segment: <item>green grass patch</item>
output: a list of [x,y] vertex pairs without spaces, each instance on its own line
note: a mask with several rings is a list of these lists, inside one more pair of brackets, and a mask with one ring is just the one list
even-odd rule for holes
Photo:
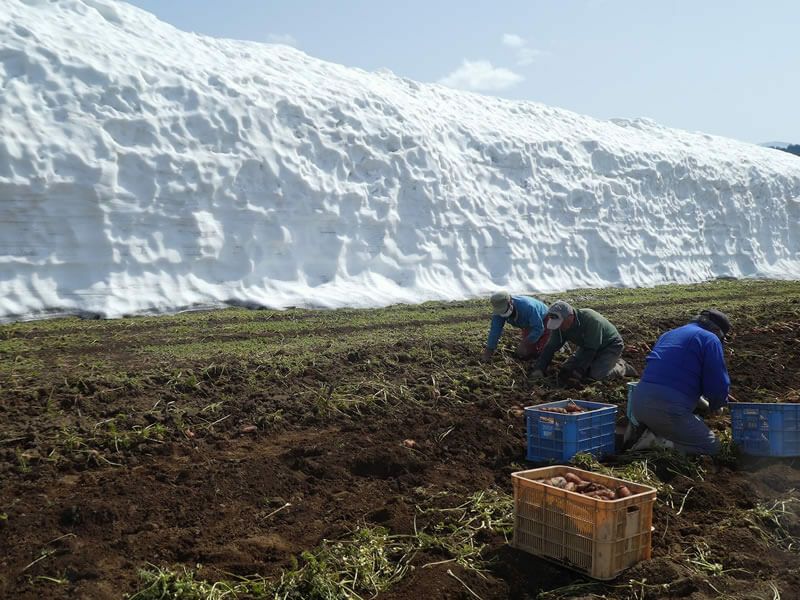
[[484,533],[508,535],[511,531],[513,514],[513,499],[502,491],[492,489],[473,493],[460,505],[453,507],[435,507],[431,505],[444,495],[427,495],[423,506],[417,507],[419,519],[425,521],[413,535],[392,535],[382,527],[362,526],[341,540],[325,540],[317,548],[300,554],[293,566],[272,579],[257,575],[212,581],[204,580],[197,571],[181,567],[174,569],[150,565],[140,572],[141,587],[129,600],[179,599],[184,600],[221,600],[225,598],[246,598],[256,600],[345,600],[374,597],[398,582],[413,568],[412,563],[417,553],[424,551],[442,554],[446,558],[420,566],[425,568],[434,564],[455,563],[468,570],[484,572],[489,564],[484,556],[487,545],[481,538]]

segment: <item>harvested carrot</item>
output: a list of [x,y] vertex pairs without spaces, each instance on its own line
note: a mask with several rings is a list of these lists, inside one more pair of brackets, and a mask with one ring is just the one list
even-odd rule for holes
[[539,483],[567,491],[579,493],[585,496],[606,501],[611,501],[629,497],[633,495],[629,488],[625,485],[621,485],[613,489],[599,483],[581,479],[578,475],[567,471],[563,476],[534,480]]
[[581,413],[586,411],[581,407],[577,405],[574,401],[570,400],[567,404],[565,408],[568,413]]

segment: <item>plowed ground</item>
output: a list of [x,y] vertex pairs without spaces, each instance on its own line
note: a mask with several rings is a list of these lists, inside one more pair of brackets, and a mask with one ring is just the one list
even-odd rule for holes
[[[646,463],[663,487],[654,510],[653,558],[602,584],[509,547],[511,472],[537,466],[525,461],[525,429],[520,407],[570,397],[616,403],[623,422],[626,385],[618,381],[565,390],[552,381],[529,385],[525,365],[511,357],[518,333],[509,331],[491,365],[477,361],[488,327],[487,303],[477,301],[358,311],[251,311],[235,309],[113,321],[58,320],[0,326],[0,598],[85,598],[160,597],[142,571],[193,575],[195,581],[225,582],[233,597],[272,597],[282,574],[303,580],[288,597],[344,597],[347,580],[332,543],[384,544],[386,562],[399,568],[377,595],[384,599],[459,598],[800,598],[800,460],[725,457],[678,464],[659,456]],[[640,290],[580,290],[562,296],[577,305],[595,308],[615,322],[626,341],[625,357],[641,370],[649,345],[666,329],[683,323],[704,306],[726,310],[736,327],[726,350],[735,396],[741,401],[800,402],[800,282],[718,282]],[[329,596],[309,573],[315,560],[329,565],[319,571],[341,578]],[[267,591],[234,583],[257,575]],[[172,586],[164,597],[194,598],[197,586],[180,597]],[[713,422],[721,432],[731,427],[729,415]],[[373,590],[355,583],[357,593],[370,598]],[[621,468],[633,458],[607,462]]]

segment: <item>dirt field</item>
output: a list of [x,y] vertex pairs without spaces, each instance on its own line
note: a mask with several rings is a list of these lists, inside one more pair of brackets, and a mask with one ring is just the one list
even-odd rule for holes
[[[597,384],[578,390],[526,383],[525,365],[510,357],[518,332],[505,332],[502,349],[489,366],[477,361],[490,321],[486,302],[465,302],[365,311],[251,311],[236,309],[114,321],[57,320],[0,326],[0,597],[20,599],[81,598],[335,598],[427,599],[574,598],[733,598],[774,600],[800,598],[800,460],[738,458],[728,443],[720,459],[691,461],[668,455],[623,457],[591,468],[612,468],[658,485],[652,558],[603,585],[511,548],[511,472],[527,468],[522,406],[571,397],[616,403],[624,416],[625,387],[622,382]],[[671,286],[642,290],[580,290],[562,296],[577,305],[595,308],[615,322],[626,341],[626,358],[641,369],[649,346],[663,330],[683,323],[703,306],[728,311],[735,328],[726,352],[735,396],[741,401],[800,402],[800,282],[724,282],[692,286]],[[730,428],[729,415],[714,422],[720,432]]]

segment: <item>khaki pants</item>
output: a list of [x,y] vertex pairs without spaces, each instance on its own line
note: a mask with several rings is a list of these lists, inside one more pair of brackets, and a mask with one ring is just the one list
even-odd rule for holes
[[[608,346],[596,354],[585,373],[583,375],[595,380],[602,380],[620,377],[624,377],[626,372],[626,363],[620,358],[624,349],[624,344],[622,338],[617,338]],[[574,364],[574,355],[566,361],[565,366],[571,368]]]

